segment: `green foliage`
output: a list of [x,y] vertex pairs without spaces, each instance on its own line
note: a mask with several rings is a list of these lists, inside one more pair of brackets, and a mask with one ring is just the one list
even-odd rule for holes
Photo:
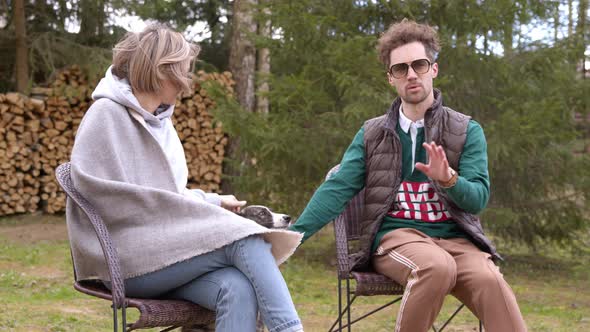
[[588,155],[573,155],[574,146],[583,133],[577,129],[573,121],[575,113],[587,114],[590,107],[590,95],[583,91],[590,91],[590,81],[579,79],[573,65],[567,61],[571,51],[562,45],[554,47],[537,45],[531,50],[520,50],[511,57],[483,56],[470,52],[465,48],[444,48],[439,61],[441,70],[438,86],[445,92],[445,100],[451,107],[471,115],[483,125],[488,139],[488,150],[492,187],[491,201],[483,216],[485,227],[504,241],[522,241],[531,246],[539,246],[551,240],[565,245],[584,246],[580,239],[584,233],[578,231],[588,228],[588,215],[584,208],[587,204],[590,192],[588,172],[590,160]]
[[[23,215],[18,218],[0,218],[0,312],[0,330],[17,332],[42,331],[112,331],[112,311],[108,302],[75,291],[72,285],[72,268],[63,217]],[[584,291],[590,279],[589,253],[566,254],[553,247],[545,247],[538,255],[522,249],[518,251],[512,250],[506,262],[501,265],[501,270],[515,292],[529,330],[559,332],[587,331],[590,326],[589,315],[590,292]],[[326,228],[314,236],[314,240],[308,242],[280,267],[306,331],[326,331],[336,317],[337,289],[337,278],[335,270],[334,239],[332,229]],[[397,303],[392,309],[382,311],[369,319],[360,321],[355,327],[360,331],[391,331],[393,324],[394,314],[400,308]],[[359,297],[355,302],[353,314],[369,311],[388,301],[388,296]],[[41,241],[23,240],[20,235],[14,237],[13,227],[27,225],[22,231],[28,235],[46,234],[48,224],[54,229],[59,226],[63,231]],[[452,330],[469,330],[477,325],[476,317],[467,310],[463,310],[453,321]],[[454,297],[446,297],[438,322],[452,314],[458,303]],[[138,319],[137,310],[129,310],[127,314],[128,323]],[[30,261],[28,253],[37,253],[37,259]],[[155,332],[160,329],[149,329],[141,331]]]
[[[589,112],[590,96],[582,91],[590,91],[590,81],[576,78],[575,68],[567,62],[565,50],[557,48],[545,48],[530,52],[522,52],[519,57],[503,64],[503,68],[497,72],[505,83],[497,88],[495,114],[488,114],[486,128],[489,139],[489,151],[492,181],[494,185],[492,203],[487,215],[491,220],[487,227],[505,238],[534,245],[542,244],[548,240],[562,243],[576,241],[577,230],[588,228],[588,215],[586,209],[590,196],[590,178],[587,173],[590,168],[590,155],[573,155],[573,146],[581,133],[575,129],[573,114]],[[494,215],[497,211],[510,210],[510,214],[501,213]]]
[[[301,211],[329,168],[338,162],[350,141],[365,120],[383,113],[395,95],[387,83],[382,65],[378,63],[375,46],[378,35],[392,23],[405,17],[433,25],[438,29],[443,47],[438,59],[440,73],[434,84],[442,90],[446,104],[480,122],[486,131],[492,184],[492,199],[484,215],[485,227],[502,240],[523,242],[530,246],[538,246],[548,241],[564,244],[587,245],[580,240],[587,236],[589,221],[585,210],[590,194],[589,155],[571,153],[588,139],[588,127],[573,124],[573,114],[587,114],[590,110],[590,79],[580,79],[574,64],[588,39],[575,33],[548,46],[547,40],[534,41],[523,32],[522,25],[552,26],[560,2],[523,0],[409,0],[405,1],[267,0],[274,31],[271,39],[252,37],[257,46],[271,49],[270,115],[244,113],[233,100],[224,99],[225,94],[217,91],[218,117],[232,136],[240,139],[240,158],[227,161],[240,165],[242,177],[230,179],[251,203],[262,203],[295,215]],[[227,68],[233,4],[227,0],[179,1],[102,0],[97,2],[85,0],[26,1],[31,70],[36,82],[46,81],[55,70],[73,63],[81,64],[92,79],[100,77],[110,62],[110,48],[124,31],[106,18],[114,14],[136,14],[142,18],[165,22],[179,30],[184,30],[203,20],[211,36],[200,43],[202,48],[200,68],[219,71]],[[9,11],[0,11],[0,19],[8,23],[0,29],[0,54],[4,60],[0,65],[0,91],[10,90],[13,85],[14,39]],[[67,21],[79,22],[84,27],[79,34],[66,33]],[[492,51],[500,45],[504,48],[504,54]],[[557,22],[565,26],[563,17]],[[7,1],[0,4],[7,9]]]
[[82,45],[62,34],[51,32],[46,32],[35,37],[31,44],[29,53],[31,73],[36,76],[37,81],[46,81],[54,73],[59,69],[73,64],[77,64],[81,67],[91,80],[96,80],[101,77],[106,69],[111,63],[112,54],[110,49]]
[[[143,19],[164,22],[179,31],[184,31],[197,22],[206,22],[205,30],[197,33],[209,32],[210,36],[199,42],[201,49],[199,67],[222,71],[227,69],[229,56],[229,45],[231,29],[231,4],[229,0],[216,0],[194,1],[172,0],[143,1],[139,0],[117,0],[117,8],[131,14],[137,15]],[[191,31],[190,36],[195,37],[195,31]]]
[[[242,177],[232,180],[251,203],[271,202],[273,208],[292,213],[301,210],[315,188],[322,180],[330,166],[338,163],[345,147],[365,120],[382,112],[387,107],[389,95],[385,81],[377,81],[385,75],[376,61],[371,38],[359,36],[342,42],[326,41],[326,47],[315,56],[323,65],[313,62],[302,64],[299,72],[273,76],[270,83],[272,87],[269,97],[272,104],[272,112],[267,115],[243,112],[235,103],[227,102],[219,104],[221,110],[216,114],[224,125],[224,129],[240,139],[240,148],[254,159],[255,163],[250,160],[242,164]],[[358,76],[357,70],[365,74]]]
[[489,42],[510,42],[517,33],[505,27],[546,18],[554,4],[525,1],[486,2],[483,7],[475,1],[427,1],[430,10],[423,10],[424,1],[389,2],[291,1],[272,1],[272,19],[280,38],[257,42],[271,48],[272,71],[270,96],[271,110],[269,115],[244,113],[233,101],[219,103],[218,115],[229,134],[240,139],[240,147],[249,159],[239,161],[243,172],[241,178],[231,179],[251,203],[262,203],[298,215],[331,166],[337,163],[354,135],[367,119],[384,113],[395,94],[387,84],[383,68],[378,62],[374,46],[379,33],[391,22],[405,16],[437,24],[444,45],[439,57],[440,73],[434,84],[442,90],[445,103],[458,111],[469,114],[483,126],[487,134],[492,185],[492,199],[483,217],[486,229],[502,240],[522,242],[533,247],[548,242],[576,246],[585,245],[577,239],[589,229],[588,213],[584,210],[589,198],[588,155],[574,156],[571,148],[581,134],[574,126],[573,113],[587,113],[590,107],[589,80],[580,80],[573,65],[567,62],[572,50],[560,44],[550,47],[541,43],[519,45],[504,56],[492,53],[475,42],[484,33]]
[[[79,64],[91,78],[95,78],[102,74],[111,61],[110,49],[119,38],[124,34],[125,30],[110,23],[106,18],[112,11],[113,7],[119,0],[103,1],[78,0],[74,1],[56,0],[47,0],[43,1],[25,1],[26,29],[29,51],[29,65],[30,75],[33,85],[46,83],[57,70],[73,64]],[[0,56],[3,60],[0,66],[0,92],[14,91],[15,87],[13,70],[15,63],[15,43],[11,12],[4,12],[0,10],[0,22],[5,19],[8,24],[0,29]],[[66,28],[68,24],[80,24],[80,33],[69,33]]]

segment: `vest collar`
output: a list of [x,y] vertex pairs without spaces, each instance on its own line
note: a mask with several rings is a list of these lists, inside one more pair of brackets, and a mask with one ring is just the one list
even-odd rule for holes
[[[434,97],[434,101],[431,107],[427,109],[424,120],[425,126],[430,129],[436,124],[443,113],[438,110],[442,109],[443,103],[442,97],[442,93],[437,89],[433,89]],[[401,104],[401,98],[397,97],[393,102],[386,114],[386,120],[383,126],[387,131],[394,132],[395,128],[399,120],[399,111]]]
[[443,106],[443,102],[442,93],[437,89],[433,89],[434,97],[434,101],[432,106],[426,111],[424,119],[425,121],[425,126],[428,128],[432,128],[437,123],[438,123],[443,114],[441,110]]

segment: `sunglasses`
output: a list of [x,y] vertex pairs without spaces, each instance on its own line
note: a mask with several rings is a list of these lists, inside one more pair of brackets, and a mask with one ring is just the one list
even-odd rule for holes
[[418,59],[411,62],[410,64],[406,63],[400,63],[392,65],[391,66],[388,71],[389,74],[398,79],[401,78],[406,77],[410,65],[415,73],[420,74],[424,74],[429,71],[431,66],[431,62],[427,59]]

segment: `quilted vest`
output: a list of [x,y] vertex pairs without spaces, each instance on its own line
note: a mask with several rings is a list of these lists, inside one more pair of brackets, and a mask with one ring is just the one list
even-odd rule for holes
[[[399,110],[402,100],[398,97],[385,115],[366,121],[364,125],[364,139],[366,168],[364,213],[360,224],[361,236],[358,244],[359,251],[351,255],[351,264],[355,270],[367,270],[369,266],[372,244],[379,229],[385,215],[390,209],[402,180],[401,176],[402,160],[402,149],[400,140],[395,129],[398,122]],[[441,92],[434,89],[435,100],[432,107],[425,112],[425,142],[433,141],[444,148],[450,166],[455,170],[459,170],[459,161],[466,140],[468,124],[470,117],[443,106]],[[482,250],[489,253],[496,259],[501,259],[492,243],[484,234],[479,218],[475,215],[466,212],[457,207],[435,180],[430,182],[438,195],[459,227],[469,236],[471,241]]]

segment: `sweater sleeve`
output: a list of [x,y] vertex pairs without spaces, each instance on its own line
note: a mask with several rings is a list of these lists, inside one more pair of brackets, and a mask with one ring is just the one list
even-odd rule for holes
[[290,230],[296,231],[304,234],[302,242],[306,240],[339,215],[345,209],[346,205],[364,186],[365,174],[364,142],[363,138],[365,129],[361,128],[346,151],[341,161],[339,171],[323,183],[316,191],[295,224],[290,227]]
[[221,206],[221,199],[218,193],[207,193],[200,189],[191,189],[185,188],[184,194],[189,197],[212,204],[219,206]]
[[455,186],[446,190],[450,197],[457,206],[469,213],[476,214],[482,211],[486,206],[489,199],[490,191],[490,183],[488,170],[487,145],[484,133],[482,127],[476,122],[471,120],[468,126],[466,142],[459,162],[459,177]]

